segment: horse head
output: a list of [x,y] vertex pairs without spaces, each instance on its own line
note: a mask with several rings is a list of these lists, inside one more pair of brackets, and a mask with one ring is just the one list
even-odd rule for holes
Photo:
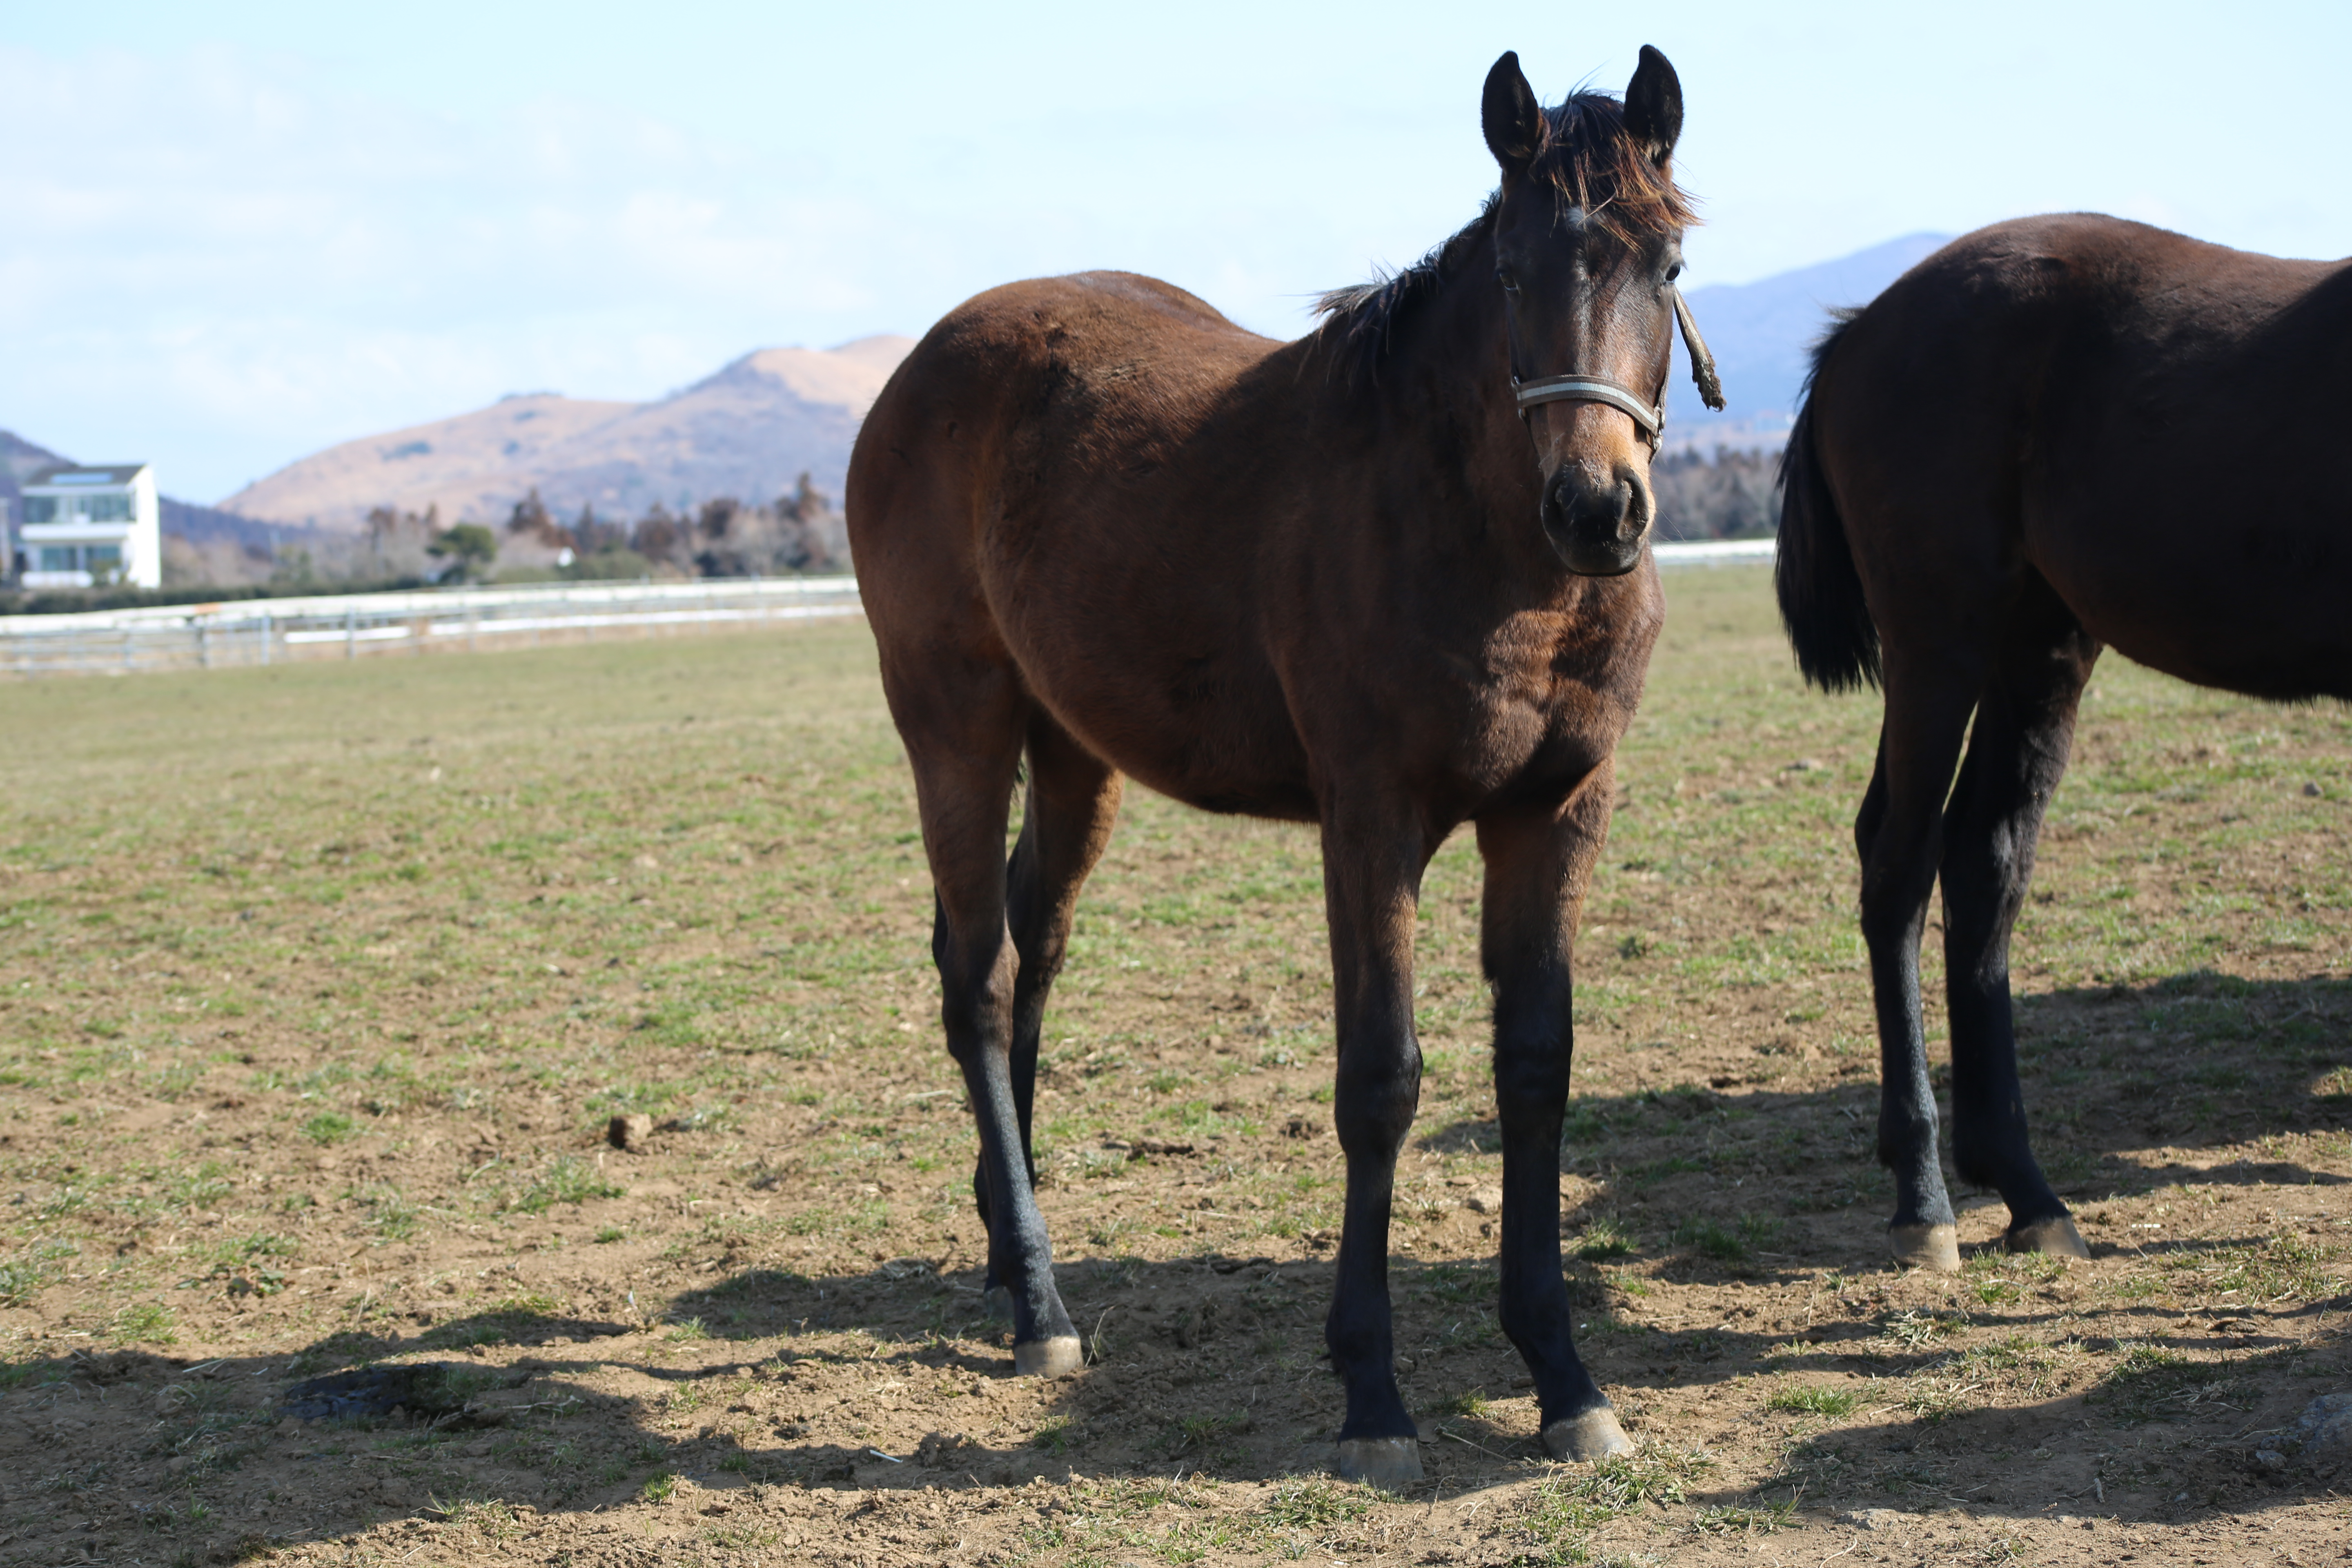
[[1703,393],[1719,408],[1712,370],[1675,285],[1682,269],[1681,236],[1694,217],[1669,166],[1684,119],[1680,84],[1665,57],[1645,46],[1622,103],[1602,94],[1577,94],[1549,111],[1540,108],[1513,53],[1503,54],[1486,78],[1482,108],[1484,136],[1503,174],[1491,224],[1496,284],[1502,291],[1515,397],[1534,445],[1541,479],[1539,516],[1549,542],[1570,571],[1591,575],[1620,575],[1636,566],[1656,512],[1649,465],[1657,449],[1675,324],[1682,321]]

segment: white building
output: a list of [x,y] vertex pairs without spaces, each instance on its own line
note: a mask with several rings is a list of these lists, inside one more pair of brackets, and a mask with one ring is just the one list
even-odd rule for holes
[[23,584],[27,587],[80,587],[116,584],[152,588],[163,584],[159,499],[152,468],[144,463],[99,466],[58,465],[37,471],[23,485],[18,544],[24,557]]

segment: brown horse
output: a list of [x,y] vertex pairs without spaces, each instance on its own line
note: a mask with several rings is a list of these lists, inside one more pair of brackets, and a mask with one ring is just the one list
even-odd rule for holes
[[[893,376],[862,427],[847,481],[852,540],[890,707],[909,754],[938,900],[934,941],[948,1047],[962,1069],[981,1135],[976,1193],[990,1236],[989,1285],[1010,1297],[1016,1372],[1055,1376],[1078,1369],[1082,1350],[1055,1285],[1027,1150],[1040,1022],[1081,884],[1109,837],[1123,773],[1194,806],[1320,825],[1339,1037],[1334,1120],[1349,1171],[1328,1346],[1347,1396],[1340,1472],[1391,1483],[1420,1475],[1414,1425],[1395,1384],[1385,1264],[1395,1161],[1416,1107],[1421,1061],[1412,1025],[1413,914],[1424,865],[1454,827],[1473,822],[1486,868],[1482,956],[1496,992],[1495,1065],[1504,1152],[1501,1321],[1532,1372],[1551,1451],[1588,1458],[1626,1446],[1617,1420],[1575,1352],[1559,1259],[1559,1153],[1571,1057],[1570,955],[1581,898],[1611,813],[1612,752],[1633,716],[1663,607],[1645,540],[1654,511],[1647,475],[1669,370],[1685,205],[1668,171],[1683,113],[1672,67],[1646,47],[1623,101],[1590,93],[1542,110],[1510,54],[1487,77],[1482,122],[1502,184],[1475,221],[1402,276],[1326,298],[1320,328],[1287,345],[1242,331],[1192,295],[1147,278],[1108,272],[1015,284],[977,297],[936,324]],[[1008,866],[1003,834],[1025,752],[1025,816]]]
[[2040,823],[2066,763],[2078,698],[2104,646],[2191,682],[2274,699],[2352,698],[2352,507],[2329,453],[2352,420],[2352,266],[2272,259],[2105,216],[2068,216],[2011,222],[1964,237],[1926,260],[1825,338],[1784,461],[1778,597],[1802,672],[1830,690],[1883,682],[1885,712],[1874,774],[1856,820],[1863,926],[1870,956],[1884,1067],[1878,1155],[1897,1179],[1893,1248],[1905,1264],[1957,1268],[1957,1237],[1937,1154],[1937,1121],[1921,1025],[1917,954],[1927,898],[1941,873],[1948,982],[1954,1163],[1964,1179],[2000,1192],[2010,1211],[2009,1248],[2085,1256],[2080,1235],[2031,1152],[2017,1073],[2007,966],[2010,933],[2027,890]]

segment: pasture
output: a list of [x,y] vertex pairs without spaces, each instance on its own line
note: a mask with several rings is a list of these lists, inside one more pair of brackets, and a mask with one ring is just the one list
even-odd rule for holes
[[[9,816],[0,880],[0,1563],[1396,1563],[2105,1561],[2341,1551],[2344,1477],[2284,1439],[2315,1395],[2352,1391],[2352,715],[2206,694],[2111,660],[2097,674],[2014,951],[2026,1094],[2042,1159],[2095,1253],[2087,1265],[1993,1254],[2000,1203],[1958,1186],[1966,1268],[1948,1277],[1891,1270],[1849,826],[1869,769],[1877,703],[1801,690],[1759,568],[1679,572],[1580,949],[1578,1060],[1564,1181],[1580,1342],[1641,1451],[1591,1469],[1542,1462],[1521,1364],[1493,1322],[1496,1142],[1476,950],[1476,855],[1459,836],[1431,868],[1419,921],[1423,1108],[1402,1166],[1394,1246],[1400,1364],[1432,1479],[1397,1500],[1327,1478],[1339,1394],[1319,1360],[1341,1169],[1329,1126],[1329,988],[1313,834],[1190,813],[1135,789],[1080,912],[1040,1072],[1041,1200],[1092,1366],[1066,1383],[1012,1382],[1002,1327],[981,1315],[971,1123],[938,1035],[929,891],[907,778],[862,624],[446,659],[338,663],[0,687]],[[299,1420],[278,1403],[292,1384],[348,1369],[418,1365],[399,1415]],[[624,1115],[652,1121],[637,1152],[605,1139]]]

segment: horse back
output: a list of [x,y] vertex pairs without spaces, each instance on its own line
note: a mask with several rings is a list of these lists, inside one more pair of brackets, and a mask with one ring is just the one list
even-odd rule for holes
[[846,500],[854,555],[888,681],[917,682],[943,658],[1012,665],[1031,695],[1090,750],[1159,789],[1201,805],[1282,816],[1312,816],[1297,741],[1255,624],[1265,501],[1247,449],[1282,439],[1264,405],[1239,384],[1280,344],[1245,331],[1184,289],[1129,273],[1095,273],[1016,283],[979,295],[941,320],[899,366],[866,418],[853,455]]
[[2001,224],[1964,237],[1922,262],[1850,321],[1824,349],[1808,405],[1811,433],[1890,652],[1907,620],[1956,626],[2028,570],[2045,579],[2094,637],[2189,680],[2271,696],[2352,695],[2352,504],[2325,459],[2352,412],[2352,267],[2255,256],[2121,219],[2074,214]]

